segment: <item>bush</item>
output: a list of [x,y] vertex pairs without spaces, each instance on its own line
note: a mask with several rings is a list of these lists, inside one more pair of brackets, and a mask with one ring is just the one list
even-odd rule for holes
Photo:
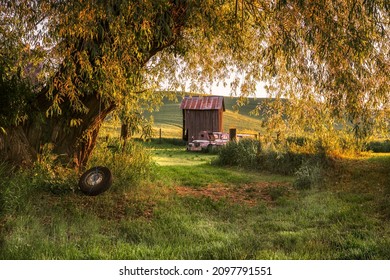
[[258,169],[281,174],[288,175],[292,174],[299,168],[302,163],[304,158],[305,158],[303,154],[293,153],[295,152],[290,152],[282,153],[274,151],[268,151],[261,153],[258,157]]
[[250,139],[243,139],[239,142],[233,141],[229,142],[227,145],[220,149],[219,154],[218,160],[218,164],[230,166],[235,166],[248,168],[252,169],[257,167],[257,156],[261,149],[261,144],[258,140]]
[[167,144],[175,146],[186,146],[186,141],[179,138],[163,138],[159,139],[157,138],[153,138],[152,140],[151,138],[151,143],[154,144]]
[[310,151],[305,152],[305,147],[299,147],[297,150],[297,144],[295,143],[303,144],[308,141],[303,138],[298,139],[294,139],[292,146],[288,145],[279,148],[279,150],[272,148],[263,149],[262,143],[257,140],[249,139],[244,139],[239,142],[230,142],[223,148],[220,151],[217,163],[221,165],[242,167],[251,169],[260,170],[286,175],[294,175],[301,167],[304,163],[314,165],[327,165],[328,159],[324,148],[318,147],[313,150],[312,147],[306,148]]
[[371,151],[375,153],[390,153],[390,140],[387,140],[383,141],[372,141],[367,144],[366,150]]

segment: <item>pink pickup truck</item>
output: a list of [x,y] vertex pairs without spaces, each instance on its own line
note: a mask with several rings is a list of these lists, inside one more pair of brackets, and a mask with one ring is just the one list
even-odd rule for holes
[[219,148],[225,145],[229,142],[229,134],[227,133],[219,132],[201,131],[199,134],[197,139],[192,141],[188,143],[187,147],[187,151],[199,151],[210,152]]

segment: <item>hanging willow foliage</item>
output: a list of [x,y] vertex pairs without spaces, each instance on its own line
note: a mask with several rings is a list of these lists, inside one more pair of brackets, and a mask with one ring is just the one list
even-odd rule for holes
[[[386,0],[163,0],[85,0],[79,1],[33,0],[10,1],[0,0],[0,50],[3,81],[12,81],[13,77],[31,82],[31,91],[35,99],[27,94],[30,108],[24,119],[26,135],[35,134],[34,144],[60,140],[49,129],[64,131],[72,127],[70,135],[78,139],[91,139],[66,144],[76,147],[84,147],[82,143],[92,143],[87,147],[91,148],[100,125],[96,114],[105,114],[115,109],[125,118],[161,103],[162,94],[156,94],[154,90],[163,88],[176,90],[184,88],[194,91],[207,92],[213,83],[231,81],[232,93],[248,96],[254,93],[259,82],[266,82],[269,96],[277,100],[289,100],[284,103],[273,102],[264,106],[280,106],[268,111],[263,125],[277,129],[298,129],[322,132],[332,130],[336,123],[352,127],[356,137],[366,137],[379,125],[388,130],[389,92],[389,4]],[[53,125],[46,128],[32,122],[37,119],[45,119]],[[40,127],[42,136],[30,132],[33,127]],[[97,102],[102,104],[102,111],[96,109]],[[42,135],[53,135],[44,140]]]

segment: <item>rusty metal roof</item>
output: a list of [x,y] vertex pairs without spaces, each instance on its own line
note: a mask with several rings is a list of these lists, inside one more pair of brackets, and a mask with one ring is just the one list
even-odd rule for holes
[[191,110],[216,110],[223,109],[225,112],[224,97],[220,96],[199,96],[197,97],[184,97],[181,103],[180,109]]

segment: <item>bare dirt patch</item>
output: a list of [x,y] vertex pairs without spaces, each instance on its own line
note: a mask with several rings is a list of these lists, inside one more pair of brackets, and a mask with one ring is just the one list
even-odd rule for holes
[[255,206],[261,201],[266,203],[272,205],[276,198],[284,194],[288,193],[291,188],[291,183],[258,182],[238,186],[234,186],[222,184],[211,184],[205,187],[199,188],[180,186],[176,187],[176,193],[180,196],[207,197],[215,201],[225,199],[233,203],[241,204],[245,204],[249,206]]

